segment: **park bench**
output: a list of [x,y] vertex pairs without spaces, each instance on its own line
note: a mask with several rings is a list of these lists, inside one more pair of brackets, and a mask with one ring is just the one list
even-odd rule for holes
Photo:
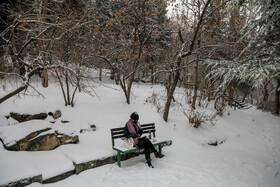
[[[124,156],[125,154],[137,152],[139,153],[144,150],[134,147],[130,148],[119,146],[121,145],[116,145],[115,139],[121,139],[125,138],[124,133],[124,127],[120,127],[122,128],[112,128],[111,130],[112,146],[113,150],[117,151],[117,163],[120,168],[121,166],[121,157],[122,153]],[[155,125],[154,123],[150,123],[148,124],[144,124],[140,125],[143,130],[143,134],[142,137],[145,134],[147,134],[147,138],[150,138],[155,148],[158,148],[159,153],[162,153],[162,148],[165,146],[169,146],[172,144],[172,140],[159,140],[155,139],[156,137],[156,132]]]

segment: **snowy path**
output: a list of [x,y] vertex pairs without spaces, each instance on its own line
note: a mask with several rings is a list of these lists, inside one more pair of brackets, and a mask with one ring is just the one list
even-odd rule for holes
[[272,138],[272,130],[275,135],[276,134],[280,135],[280,131],[279,128],[274,128],[273,131],[267,123],[268,122],[264,122],[264,127],[263,131],[264,135],[264,139],[268,146],[271,152],[273,159],[271,165],[268,165],[265,167],[270,168],[275,170],[275,176],[278,177],[280,176],[280,151],[279,147],[276,146],[274,140]]

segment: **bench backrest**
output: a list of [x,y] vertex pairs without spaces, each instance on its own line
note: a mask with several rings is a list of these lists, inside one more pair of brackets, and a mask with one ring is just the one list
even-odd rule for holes
[[[123,138],[125,137],[124,134],[124,127],[119,127],[121,128],[112,128],[111,130],[112,146],[116,145],[115,144],[114,140],[119,138]],[[154,139],[155,137],[155,125],[154,123],[150,123],[148,124],[144,124],[140,125],[143,131],[143,134],[147,134],[152,133]]]

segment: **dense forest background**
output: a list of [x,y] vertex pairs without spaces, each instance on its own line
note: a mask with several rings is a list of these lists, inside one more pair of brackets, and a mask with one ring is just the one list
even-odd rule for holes
[[[111,78],[122,88],[127,104],[130,104],[131,90],[134,83],[139,81],[165,85],[166,89],[165,97],[165,103],[161,111],[164,121],[168,120],[169,108],[175,100],[173,95],[177,86],[186,88],[187,101],[190,105],[194,114],[197,106],[201,106],[208,102],[214,101],[214,106],[218,113],[222,114],[226,106],[234,107],[250,103],[263,110],[279,115],[280,75],[280,1],[274,0],[183,0],[179,1],[169,0],[81,0],[9,0],[0,4],[1,23],[0,34],[0,73],[1,79],[5,80],[1,88],[5,91],[5,84],[17,82],[15,89],[0,99],[0,104],[18,94],[32,89],[38,91],[29,82],[32,76],[39,74],[42,80],[42,84],[47,90],[49,77],[54,77],[59,83],[66,106],[75,106],[75,92],[83,92],[94,95],[94,87],[92,82],[96,80],[91,71],[99,69],[99,81],[102,81],[102,73],[104,69],[109,70]],[[156,93],[152,96],[155,104],[158,97]]]

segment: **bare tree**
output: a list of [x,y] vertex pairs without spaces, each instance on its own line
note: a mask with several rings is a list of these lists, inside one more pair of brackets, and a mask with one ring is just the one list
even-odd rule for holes
[[[192,55],[195,49],[195,44],[201,28],[201,26],[205,17],[208,7],[211,2],[211,0],[207,0],[203,5],[201,8],[201,11],[200,16],[197,23],[193,28],[192,37],[188,37],[188,41],[187,39],[186,41],[182,35],[181,29],[179,29],[178,34],[180,40],[182,44],[180,46],[177,51],[177,53],[175,57],[175,65],[174,76],[172,76],[172,79],[167,90],[167,100],[165,106],[163,117],[163,118],[166,122],[168,119],[169,112],[170,106],[173,96],[175,90],[180,77],[180,74],[183,67],[182,65],[183,63],[183,59],[187,57]],[[191,62],[188,63],[192,63],[192,60]]]
[[[128,1],[128,0],[121,3],[117,1],[112,2],[102,1],[103,2],[98,1],[96,2],[99,7],[99,19],[98,21],[99,25],[96,30],[98,38],[96,51],[95,51],[94,56],[102,59],[114,70],[116,80],[120,85],[125,95],[127,104],[130,104],[130,99],[131,89],[137,72],[146,65],[146,61],[149,54],[156,52],[148,50],[157,44],[156,40],[162,35],[165,34],[163,29],[166,19],[161,19],[166,12],[165,8],[166,4],[162,1],[148,1],[138,0]],[[104,11],[104,6],[110,7],[111,13]],[[157,48],[161,48],[159,44]]]
[[11,68],[12,72],[5,71],[1,71],[0,74],[9,76],[14,75],[22,78],[22,84],[20,87],[9,93],[1,99],[1,103],[13,96],[30,87],[29,80],[34,73],[38,70],[43,69],[47,64],[42,60],[43,56],[42,48],[46,48],[44,44],[49,38],[48,32],[59,24],[46,22],[42,18],[41,11],[38,11],[38,7],[31,1],[27,1],[25,2],[19,2],[19,4],[13,4],[13,6],[8,6],[7,12],[8,16],[5,22],[5,29],[0,33],[1,40],[1,44],[4,52],[2,58],[3,65]]
[[[5,25],[5,29],[1,33],[1,46],[5,51],[2,57],[4,65],[12,68],[12,73],[5,71],[0,72],[3,75],[15,75],[22,78],[22,86],[3,97],[0,101],[3,102],[13,96],[30,87],[36,89],[29,84],[29,80],[38,70],[42,70],[50,72],[55,71],[64,72],[67,88],[67,104],[73,105],[74,96],[77,90],[75,88],[70,101],[70,84],[75,85],[80,89],[80,78],[90,76],[81,73],[87,59],[86,52],[89,57],[89,43],[87,39],[90,32],[90,23],[92,22],[89,18],[90,9],[84,4],[78,6],[75,4],[75,9],[70,5],[75,1],[67,2],[60,2],[44,0],[37,0],[33,1],[29,0],[24,2],[18,1],[8,10],[9,16]],[[66,42],[68,46],[63,46]],[[61,75],[59,72],[57,75]]]

